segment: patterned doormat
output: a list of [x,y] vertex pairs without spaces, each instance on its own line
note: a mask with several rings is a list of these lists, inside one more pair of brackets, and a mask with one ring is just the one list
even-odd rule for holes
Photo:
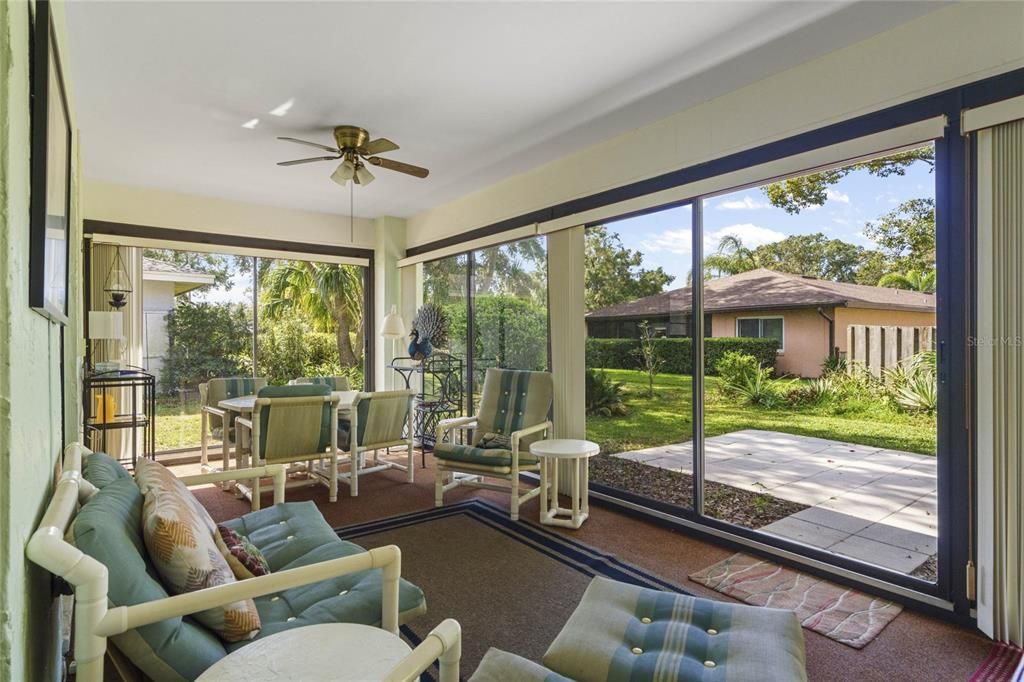
[[1018,682],[1024,679],[1024,650],[1014,646],[998,642],[993,645],[988,657],[969,678],[969,682]]
[[868,595],[858,591],[751,556],[740,553],[689,576],[691,580],[752,605],[794,610],[804,627],[859,650],[872,641],[902,610],[902,606],[893,602]]

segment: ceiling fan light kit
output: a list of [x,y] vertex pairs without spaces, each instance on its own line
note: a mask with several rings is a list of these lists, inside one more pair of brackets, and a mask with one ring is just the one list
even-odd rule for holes
[[374,180],[374,176],[365,165],[368,164],[425,179],[429,173],[428,169],[380,157],[375,155],[397,150],[399,146],[386,138],[370,139],[369,133],[361,127],[348,125],[336,126],[333,133],[337,147],[330,146],[290,137],[279,137],[278,139],[313,147],[330,152],[333,156],[324,156],[280,162],[278,166],[289,166],[321,161],[344,160],[330,176],[333,181],[342,186],[346,186],[349,181],[365,186]]

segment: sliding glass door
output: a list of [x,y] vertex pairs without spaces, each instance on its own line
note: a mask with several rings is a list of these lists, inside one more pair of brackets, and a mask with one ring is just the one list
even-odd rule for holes
[[938,527],[937,482],[936,260],[934,146],[928,145],[702,200],[704,309],[710,318],[710,338],[705,340],[704,415],[704,514],[713,518],[879,568],[934,581],[937,574]]

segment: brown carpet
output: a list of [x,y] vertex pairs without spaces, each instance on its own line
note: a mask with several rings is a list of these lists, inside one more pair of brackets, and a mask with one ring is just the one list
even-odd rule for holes
[[747,554],[738,553],[723,561],[690,575],[690,579],[724,594],[752,605],[791,610],[795,612],[803,627],[857,649],[862,648],[872,641],[903,609],[899,604],[872,596]]
[[[816,633],[805,631],[809,678],[814,681],[842,681],[854,679],[859,682],[922,681],[966,681],[987,655],[992,641],[976,632],[907,609],[865,649],[855,650]],[[687,534],[670,530],[593,502],[590,517],[579,531],[557,530],[602,551],[611,553],[699,596],[728,598],[687,579],[688,575],[732,555],[733,551]],[[352,500],[343,487],[337,502],[329,504],[325,487],[289,490],[288,500],[315,500],[330,525],[339,527],[431,507],[433,503],[433,469],[429,455],[426,469],[417,469],[415,485],[403,484],[402,472],[390,471],[369,475],[360,480],[360,496]],[[196,495],[219,521],[246,513],[249,505],[214,487],[196,489]],[[448,503],[479,496],[506,505],[509,497],[496,492],[460,488],[445,495]],[[448,616],[446,605],[431,601],[428,592],[429,616],[435,624]],[[537,519],[539,504],[536,498],[522,507],[522,518]],[[181,467],[179,476],[197,472],[197,465]],[[479,608],[488,612],[487,602],[482,600]],[[489,617],[500,617],[499,613],[489,612]],[[268,505],[272,500],[269,494],[264,499]]]

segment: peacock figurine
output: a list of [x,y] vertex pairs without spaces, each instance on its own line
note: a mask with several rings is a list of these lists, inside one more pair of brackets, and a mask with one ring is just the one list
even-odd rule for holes
[[408,347],[408,352],[410,357],[417,361],[421,361],[428,357],[432,353],[433,349],[431,342],[429,338],[424,338],[421,342],[419,332],[415,327],[410,335],[411,341]]
[[435,343],[442,348],[446,344],[449,331],[449,321],[442,307],[436,303],[428,302],[419,308],[413,320],[408,351],[410,357],[418,361],[426,359],[433,351]]

